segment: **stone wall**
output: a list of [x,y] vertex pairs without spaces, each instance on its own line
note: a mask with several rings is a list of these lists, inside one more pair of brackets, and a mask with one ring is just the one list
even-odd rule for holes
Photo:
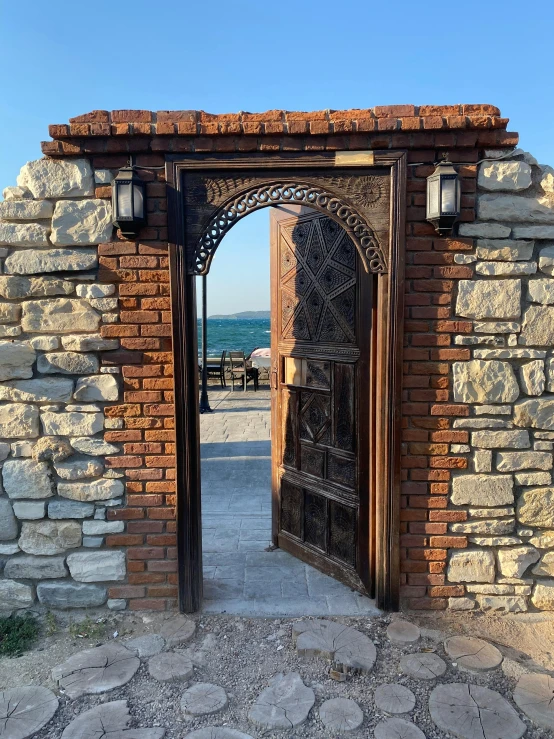
[[453,255],[455,263],[470,266],[472,277],[459,281],[454,312],[458,324],[453,343],[469,349],[471,357],[453,364],[453,402],[462,404],[468,415],[453,421],[453,428],[469,431],[468,444],[451,444],[451,452],[468,459],[467,469],[454,476],[449,497],[450,509],[457,513],[449,524],[450,534],[461,537],[449,555],[447,579],[458,586],[449,599],[450,608],[522,612],[531,608],[554,610],[554,489],[552,483],[554,423],[554,169],[539,165],[531,155],[517,149],[507,158],[505,152],[492,150],[484,153],[494,160],[481,163],[478,174],[477,222],[460,225],[459,234],[474,239],[474,248]]

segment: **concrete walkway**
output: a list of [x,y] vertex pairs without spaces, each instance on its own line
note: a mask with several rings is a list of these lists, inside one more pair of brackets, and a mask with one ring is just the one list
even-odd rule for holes
[[257,391],[210,391],[210,403],[214,412],[200,416],[201,435],[204,585],[204,612],[267,616],[336,615],[374,615],[378,613],[373,602],[281,550],[267,551],[271,543],[271,479],[270,392],[262,387]]

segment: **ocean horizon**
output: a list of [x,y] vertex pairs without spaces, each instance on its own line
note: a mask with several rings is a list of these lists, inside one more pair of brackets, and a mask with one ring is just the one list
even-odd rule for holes
[[[207,318],[208,348],[207,352],[208,356],[219,356],[223,350],[244,351],[245,355],[249,354],[256,348],[263,348],[270,347],[271,336],[270,327],[270,319],[266,318],[258,319],[229,319]],[[201,351],[201,319],[198,319],[197,325],[198,329],[198,351],[200,357]]]

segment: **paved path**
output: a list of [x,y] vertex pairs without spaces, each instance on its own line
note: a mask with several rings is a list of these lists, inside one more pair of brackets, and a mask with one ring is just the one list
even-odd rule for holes
[[373,602],[281,550],[266,551],[271,543],[271,480],[270,395],[268,390],[244,392],[237,389],[233,392],[216,390],[210,392],[210,403],[214,412],[200,416],[201,438],[204,574],[204,611],[212,613],[227,613],[241,615],[296,616],[301,615],[374,615],[378,613]]

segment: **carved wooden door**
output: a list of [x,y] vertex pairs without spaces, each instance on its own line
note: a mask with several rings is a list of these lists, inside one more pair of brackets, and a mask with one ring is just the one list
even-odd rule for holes
[[272,478],[274,544],[362,592],[369,590],[369,538],[370,522],[369,499],[369,386],[372,304],[372,276],[363,270],[357,250],[346,232],[332,219],[306,206],[285,206],[271,209],[272,359]]

